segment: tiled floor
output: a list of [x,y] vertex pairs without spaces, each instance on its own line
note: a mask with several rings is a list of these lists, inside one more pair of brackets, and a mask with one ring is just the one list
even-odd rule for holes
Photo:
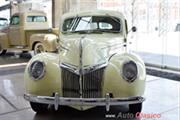
[[[50,111],[49,113],[41,114],[37,114],[31,110],[31,109],[28,102],[23,99],[24,88],[23,77],[23,73],[19,73],[13,74],[9,74],[1,75],[0,78],[0,120],[64,120],[68,119],[73,120],[79,120],[79,119],[83,120],[87,119],[88,120],[92,119],[99,120],[107,120],[106,115],[111,114],[109,115],[120,113],[126,111],[127,107],[115,107],[111,109],[111,113],[106,113],[104,108],[100,107],[98,107],[82,112],[66,107],[62,107],[62,109],[57,112]],[[142,112],[144,113],[151,114],[161,114],[161,117],[157,119],[147,119],[150,120],[180,120],[180,82],[170,80],[156,77],[152,76],[148,76],[147,79],[146,90],[145,94],[146,98],[146,100],[144,104]],[[142,118],[142,120],[146,119]],[[111,118],[114,119],[116,118]]]

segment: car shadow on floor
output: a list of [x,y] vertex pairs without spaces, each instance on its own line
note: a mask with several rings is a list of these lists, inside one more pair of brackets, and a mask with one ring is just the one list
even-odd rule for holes
[[25,59],[31,59],[32,57],[32,53],[28,52],[23,52],[25,53],[21,52],[8,52],[4,55],[1,56],[6,57],[17,57]]
[[32,58],[32,54],[30,53],[15,52],[8,52],[4,55],[1,55],[0,58],[0,65],[5,65],[9,64],[22,63],[27,62]]
[[141,120],[134,117],[136,115],[132,115],[132,114],[127,112],[128,110],[129,109],[125,106],[115,107],[111,107],[110,112],[106,112],[105,107],[97,107],[84,111],[79,111],[75,109],[65,106],[60,107],[62,108],[58,108],[61,110],[55,111],[57,112],[49,111],[46,113],[36,113],[33,120]]

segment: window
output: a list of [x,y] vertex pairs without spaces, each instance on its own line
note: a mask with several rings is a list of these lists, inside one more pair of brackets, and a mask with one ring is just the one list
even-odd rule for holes
[[46,22],[47,20],[46,16],[28,16],[26,20],[28,22]]
[[93,31],[110,32],[121,32],[121,23],[119,19],[114,17],[102,16],[83,16],[85,17],[80,17],[70,18],[64,21],[62,31],[65,32],[76,32],[89,31],[89,30]]
[[11,20],[10,24],[13,25],[19,25],[20,21],[20,20],[19,16],[13,16],[11,19]]
[[64,24],[63,25],[63,30],[65,31],[69,31],[71,29],[73,22],[73,18],[65,20]]
[[100,23],[99,24],[99,28],[102,29],[112,29],[113,28],[111,24],[102,22]]
[[92,29],[90,27],[90,24],[89,24],[91,21],[91,17],[81,17],[83,18],[79,18],[79,23],[78,21],[76,28],[75,26],[75,31],[79,31]]
[[6,19],[1,19],[0,17],[0,26],[4,26],[8,25],[8,20]]

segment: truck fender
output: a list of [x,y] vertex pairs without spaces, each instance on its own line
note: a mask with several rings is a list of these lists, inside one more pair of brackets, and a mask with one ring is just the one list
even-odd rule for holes
[[2,48],[3,49],[7,49],[9,47],[8,36],[6,33],[0,33],[0,44]]
[[46,51],[51,52],[58,50],[57,49],[57,41],[58,37],[56,35],[52,34],[33,34],[30,38],[30,46],[31,50],[33,50],[35,45],[35,44],[40,42],[41,43],[45,46]]

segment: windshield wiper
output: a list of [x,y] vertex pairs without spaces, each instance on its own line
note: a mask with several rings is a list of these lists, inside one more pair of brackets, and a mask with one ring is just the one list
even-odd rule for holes
[[63,34],[70,34],[75,33],[75,31],[62,31]]
[[120,31],[111,30],[107,29],[102,29],[99,31],[103,32],[107,32],[114,33],[120,33]]
[[82,31],[76,31],[77,33],[82,34],[92,34],[90,33],[102,34],[102,31],[98,30],[84,30]]

